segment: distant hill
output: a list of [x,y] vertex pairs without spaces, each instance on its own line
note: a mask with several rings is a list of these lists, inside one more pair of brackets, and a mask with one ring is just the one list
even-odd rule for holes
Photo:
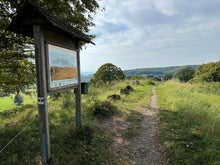
[[175,74],[179,71],[184,68],[195,69],[197,69],[199,65],[186,65],[184,66],[176,66],[164,67],[148,68],[141,68],[137,69],[125,70],[123,71],[125,75],[153,75],[158,77],[162,77],[166,74]]
[[88,74],[90,75],[84,74],[82,74],[81,77],[81,81],[84,82],[89,82],[91,78],[92,79],[94,76],[94,74]]
[[[176,66],[164,67],[148,68],[141,68],[137,69],[125,70],[123,71],[126,76],[128,77],[134,75],[154,75],[154,76],[162,78],[165,74],[175,74],[182,69],[188,67],[186,68],[193,69],[197,69],[199,65],[186,65],[182,66]],[[93,78],[94,75],[92,74],[82,74],[81,79],[85,82],[89,82],[91,78]]]

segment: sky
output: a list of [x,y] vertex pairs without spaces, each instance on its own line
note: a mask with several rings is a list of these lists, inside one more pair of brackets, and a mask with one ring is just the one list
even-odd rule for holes
[[172,66],[192,65],[195,64],[199,65],[205,63],[212,62],[216,62],[220,60],[220,0],[120,0],[103,0],[99,2],[100,6],[105,7],[105,11],[98,11],[96,15],[93,16],[96,26],[91,28],[90,34],[95,34],[96,38],[92,41],[97,45],[87,44],[81,52],[81,72],[96,72],[99,67],[106,63],[112,63],[123,70],[139,68],[146,68]]

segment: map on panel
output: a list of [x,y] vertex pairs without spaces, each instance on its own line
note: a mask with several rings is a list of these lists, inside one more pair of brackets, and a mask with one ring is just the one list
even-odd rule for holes
[[49,75],[50,88],[53,88],[62,87],[78,83],[77,72],[77,52],[73,50],[68,49],[53,45],[49,44],[48,43],[49,61],[49,67],[50,77]]

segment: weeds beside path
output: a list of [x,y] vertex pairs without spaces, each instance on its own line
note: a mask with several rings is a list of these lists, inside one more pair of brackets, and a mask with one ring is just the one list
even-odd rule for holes
[[153,87],[152,90],[153,94],[151,97],[151,102],[148,108],[143,109],[141,112],[141,119],[140,125],[139,134],[133,138],[129,139],[124,137],[124,133],[130,126],[129,121],[128,123],[126,117],[120,118],[115,117],[109,120],[109,119],[102,123],[103,127],[107,128],[113,135],[113,143],[111,149],[115,156],[121,158],[123,164],[151,165],[166,164],[166,160],[164,152],[159,142],[159,110],[157,104],[157,99],[155,87]]

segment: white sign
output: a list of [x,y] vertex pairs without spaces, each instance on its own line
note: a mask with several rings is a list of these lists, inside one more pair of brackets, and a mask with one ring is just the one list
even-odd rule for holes
[[38,97],[38,105],[44,105],[44,98],[42,97]]

